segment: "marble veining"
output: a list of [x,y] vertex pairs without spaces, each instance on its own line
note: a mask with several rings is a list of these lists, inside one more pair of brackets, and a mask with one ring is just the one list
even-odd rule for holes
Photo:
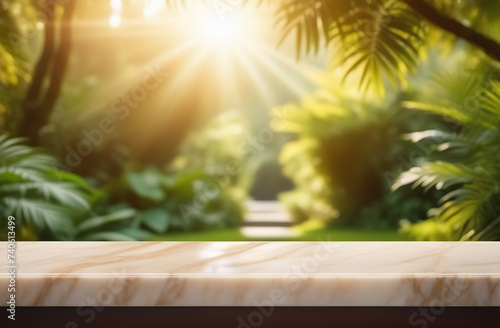
[[[17,270],[16,302],[18,306],[500,306],[500,243],[494,242],[459,243],[451,242],[426,243],[410,242],[18,242],[16,250]],[[7,243],[1,242],[2,255],[0,259],[0,301],[6,302],[8,296]]]

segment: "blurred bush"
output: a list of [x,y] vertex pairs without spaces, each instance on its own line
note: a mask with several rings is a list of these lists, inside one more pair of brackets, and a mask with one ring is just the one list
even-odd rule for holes
[[173,230],[197,230],[217,227],[217,228],[238,226],[241,222],[242,210],[239,203],[230,193],[204,172],[200,171],[173,173],[167,173],[155,167],[147,167],[140,170],[128,170],[107,190],[111,196],[110,203],[115,204],[124,204],[136,210],[137,214],[142,225],[149,231],[156,234],[163,234]]
[[174,160],[170,168],[177,172],[203,171],[217,179],[222,181],[225,189],[231,189],[231,193],[237,194],[237,198],[244,199],[249,188],[252,183],[252,178],[255,167],[255,159],[249,149],[250,129],[241,113],[236,111],[222,112],[196,131],[192,132],[186,139],[181,147],[180,154]]
[[438,193],[425,194],[419,190],[412,190],[409,188],[403,188],[393,192],[387,190],[381,198],[376,200],[367,206],[362,207],[358,215],[356,224],[361,227],[368,229],[378,229],[382,230],[395,228],[405,223],[410,223],[419,221],[426,217],[428,211],[433,205],[433,200],[438,198]]
[[398,99],[393,99],[392,103],[373,100],[361,100],[340,95],[333,89],[326,88],[302,101],[300,105],[288,105],[274,110],[274,114],[281,131],[296,134],[298,139],[287,144],[280,155],[285,172],[295,183],[296,189],[281,195],[280,199],[290,211],[296,222],[312,219],[330,221],[334,219],[340,223],[368,227],[397,227],[400,219],[405,218],[414,221],[425,217],[425,212],[432,205],[427,200],[418,200],[417,192],[401,192],[390,196],[390,186],[402,166],[406,165],[407,157],[413,150],[406,141],[402,140],[401,135],[424,125],[437,125],[434,119],[400,108]]
[[[246,197],[250,179],[249,171],[244,169],[249,165],[244,153],[239,153],[237,149],[247,136],[246,127],[240,122],[240,118],[233,112],[226,112],[218,116],[187,138],[178,157],[171,164],[164,168],[127,162],[121,175],[102,186],[108,195],[107,203],[117,208],[136,210],[137,220],[133,225],[142,227],[150,233],[163,234],[173,231],[182,231],[241,226],[243,218],[243,203]],[[238,167],[236,171],[229,169]]]

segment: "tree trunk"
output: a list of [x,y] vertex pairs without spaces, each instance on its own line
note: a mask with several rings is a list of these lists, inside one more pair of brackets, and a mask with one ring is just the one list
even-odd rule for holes
[[[18,135],[29,138],[29,143],[34,146],[38,145],[38,136],[41,128],[47,124],[52,113],[61,89],[62,84],[69,60],[72,35],[71,22],[75,4],[75,0],[68,0],[64,6],[64,14],[58,25],[56,22],[56,6],[47,6],[47,18],[44,35],[45,41],[42,53],[35,68],[32,80],[25,97],[22,107],[24,117],[18,128]],[[47,79],[49,79],[48,86],[44,91],[43,85]],[[56,32],[58,35],[58,43],[56,46]]]

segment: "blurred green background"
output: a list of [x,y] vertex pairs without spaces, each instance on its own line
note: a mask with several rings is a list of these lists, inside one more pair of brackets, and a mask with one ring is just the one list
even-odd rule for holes
[[8,236],[7,216],[16,216],[16,240],[167,240],[190,241],[275,240],[419,240],[500,240],[500,30],[500,4],[496,1],[470,0],[455,1],[441,0],[286,0],[270,1],[76,0],[58,1],[0,0],[0,195],[1,239]]

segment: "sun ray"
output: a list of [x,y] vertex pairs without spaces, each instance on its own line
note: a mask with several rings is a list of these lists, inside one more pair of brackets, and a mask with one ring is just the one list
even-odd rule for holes
[[215,73],[218,85],[218,90],[217,90],[219,98],[222,104],[226,103],[229,107],[237,106],[238,102],[240,98],[240,91],[238,87],[238,79],[235,75],[234,64],[233,62],[234,58],[233,52],[229,53],[221,51],[219,51],[215,54],[216,58],[216,71]]
[[252,42],[252,46],[262,51],[274,58],[281,63],[286,65],[290,69],[302,75],[306,79],[310,80],[311,72],[320,71],[325,72],[319,68],[304,61],[297,62],[297,60],[288,56],[281,52],[256,42]]
[[275,99],[272,92],[262,74],[259,74],[255,67],[255,63],[251,62],[245,52],[238,49],[235,53],[235,58],[240,61],[241,67],[247,74],[250,77],[259,93],[265,105],[270,107],[274,105]]
[[182,66],[182,68],[168,84],[168,90],[165,95],[165,98],[169,98],[181,92],[180,88],[190,89],[185,83],[197,73],[196,68],[200,65],[202,61],[206,56],[208,51],[205,49],[199,51],[195,55],[190,57],[187,63]]
[[[303,96],[309,92],[308,88],[298,83],[286,70],[282,69],[278,60],[272,58],[272,57],[260,50],[258,50],[250,46],[245,46],[245,51],[253,54],[252,58],[257,60],[265,66],[269,72],[270,72],[288,87],[290,91],[294,92],[295,96],[299,97]],[[299,73],[301,76],[300,71],[295,71],[294,73]]]
[[[165,124],[171,117],[175,117],[183,108],[187,103],[192,86],[191,82],[197,79],[198,69],[206,55],[208,51],[200,51],[187,59],[185,64],[183,64],[181,69],[159,89],[154,91],[154,95],[147,99],[151,101],[147,106],[148,117],[155,118],[147,120],[147,128],[141,129],[142,136],[146,139],[155,137],[164,128]],[[143,120],[142,123],[137,123],[137,125],[144,126]]]
[[[174,46],[142,65],[167,67],[171,74],[159,94],[149,95],[153,99],[151,113],[169,112],[168,108],[176,108],[182,105],[183,97],[197,88],[198,103],[206,110],[218,111],[234,108],[249,108],[250,104],[257,104],[268,110],[287,97],[298,98],[313,90],[314,84],[308,71],[312,67],[307,67],[272,47],[271,43],[273,39],[269,23],[256,9],[244,6],[221,19],[209,5],[191,2],[185,9],[178,12],[154,11],[155,20],[147,14],[142,22],[136,16],[129,20],[123,19],[120,28],[110,29],[110,33],[121,33],[133,38],[142,37],[152,38],[147,33],[150,29],[158,40],[165,40],[165,44]],[[132,85],[142,78],[139,73],[110,87],[119,90],[125,85]],[[158,47],[150,47],[157,51]]]
[[[164,67],[181,56],[195,49],[196,43],[192,40],[180,44],[150,61],[144,64],[144,68],[134,74],[126,79],[122,79],[111,84],[108,84],[100,89],[99,93],[93,97],[99,99],[101,103],[109,105],[119,96],[129,91],[130,88],[141,82],[148,67],[152,68],[157,66]],[[81,118],[86,119],[98,114],[103,108],[96,107],[95,109],[88,109],[82,111]]]

